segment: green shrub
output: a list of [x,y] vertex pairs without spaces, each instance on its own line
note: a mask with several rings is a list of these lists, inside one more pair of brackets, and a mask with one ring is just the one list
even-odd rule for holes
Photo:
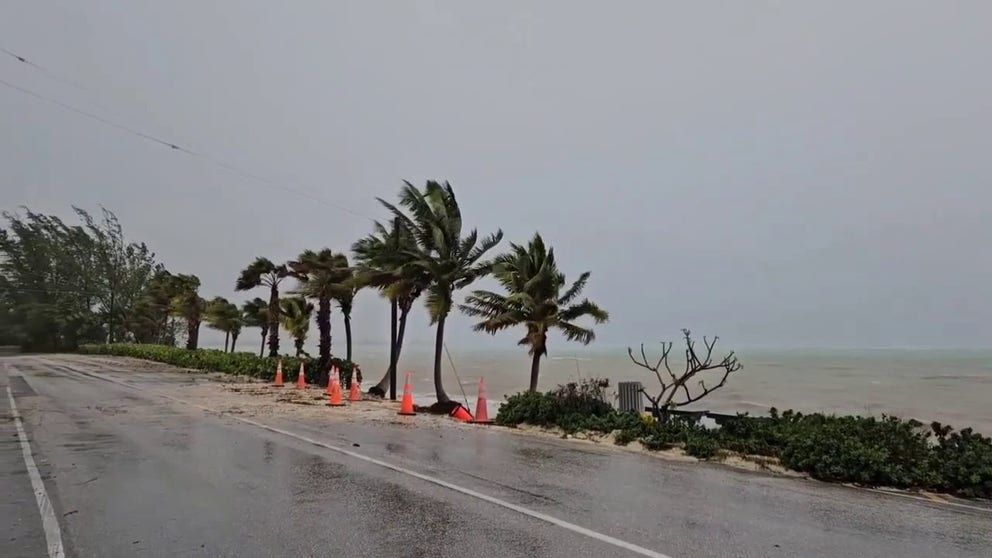
[[614,439],[615,445],[625,446],[640,438],[639,432],[632,429],[624,429],[626,430],[621,430],[615,435]]
[[578,414],[594,416],[603,416],[613,413],[614,409],[607,400],[605,389],[607,382],[597,378],[588,378],[578,382],[572,382],[559,386],[548,394],[555,402],[558,412],[565,414]]
[[[78,352],[85,354],[123,356],[164,363],[184,368],[249,376],[267,380],[274,379],[277,363],[281,359],[257,356],[246,352],[228,353],[219,350],[207,349],[188,350],[184,348],[159,345],[120,344],[84,345],[79,347]],[[308,382],[313,383],[317,381],[319,359],[288,357],[281,358],[286,381],[295,380],[301,361],[305,366],[305,374]],[[351,374],[355,367],[353,363],[342,359],[332,358],[330,364],[338,366],[341,373],[341,381],[345,387],[350,386]]]
[[721,448],[717,439],[711,435],[692,435],[686,441],[684,447],[687,454],[701,459],[709,459],[719,454]]
[[964,429],[959,432],[951,432],[951,428],[934,422],[931,427],[938,441],[932,451],[931,466],[934,478],[934,488],[968,497],[992,497],[992,439],[973,432],[971,428]]
[[578,383],[569,383],[547,393],[525,392],[509,396],[506,401],[500,408],[495,420],[498,425],[513,426],[523,423],[539,426],[559,426],[568,433],[584,430],[595,430],[607,432],[615,429],[612,416],[617,414],[610,404],[605,401],[604,382],[597,379],[588,379]]
[[714,458],[722,451],[777,457],[783,466],[824,481],[856,483],[864,485],[930,489],[971,497],[992,497],[992,439],[967,429],[957,432],[936,423],[928,430],[918,421],[887,417],[838,416],[771,410],[768,417],[739,416],[721,420],[719,429],[711,430],[701,426],[697,419],[677,415],[662,423],[644,422],[637,413],[619,413],[606,403],[598,383],[565,385],[549,393],[523,393],[509,397],[496,416],[497,423],[507,425],[526,423],[543,426],[558,426],[568,433],[580,431],[617,432],[615,440],[619,446],[637,440],[647,449],[655,451],[682,446],[689,455],[704,459]]

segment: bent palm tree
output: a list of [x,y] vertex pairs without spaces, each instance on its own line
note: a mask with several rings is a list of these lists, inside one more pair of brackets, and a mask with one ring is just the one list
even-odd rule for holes
[[286,265],[276,265],[266,258],[258,257],[255,261],[242,271],[237,279],[235,289],[239,292],[263,286],[269,287],[270,293],[268,306],[269,330],[269,357],[275,357],[279,356],[279,284],[289,274]]
[[[346,278],[335,291],[334,298],[337,302],[342,314],[344,321],[346,344],[346,359],[350,362],[352,359],[352,340],[351,317],[354,303],[354,299],[357,293],[364,285],[361,279],[355,276],[353,270],[348,269]],[[347,265],[347,258],[343,260]]]
[[205,318],[209,327],[225,333],[225,352],[228,352],[230,342],[230,351],[233,352],[236,341],[243,325],[243,321],[241,313],[237,306],[222,297],[216,297],[207,304],[205,312]]
[[259,327],[261,330],[261,344],[259,356],[264,356],[265,342],[269,328],[268,305],[263,299],[257,297],[243,303],[241,311],[243,315],[243,325],[250,327]]
[[198,346],[198,335],[203,313],[206,306],[206,301],[198,295],[198,289],[201,281],[194,275],[181,275],[173,275],[171,289],[174,294],[170,303],[170,313],[181,318],[185,319],[187,327],[187,338],[186,349],[195,350]]
[[[364,285],[378,289],[390,302],[390,362],[381,380],[369,389],[369,393],[384,396],[397,369],[403,343],[408,316],[414,302],[430,283],[430,277],[417,268],[403,265],[411,260],[409,254],[416,251],[416,243],[410,231],[398,219],[394,219],[391,231],[378,221],[374,225],[374,233],[354,243],[352,248],[357,263],[356,278]],[[395,399],[395,383],[389,396]]]
[[313,305],[307,302],[305,298],[301,297],[290,297],[282,300],[280,304],[281,308],[281,324],[294,339],[297,357],[303,353],[303,348],[308,332],[313,309]]
[[331,302],[342,287],[342,284],[350,275],[346,256],[326,248],[317,252],[307,250],[300,254],[297,260],[288,263],[291,273],[300,283],[294,292],[317,301],[317,314],[316,319],[319,332],[319,349],[321,382],[326,372],[326,367],[331,355]]
[[588,344],[596,338],[593,330],[574,324],[575,320],[587,316],[597,323],[606,323],[609,314],[587,299],[572,305],[587,283],[591,273],[585,272],[562,294],[566,281],[565,275],[558,270],[553,249],[546,247],[539,233],[525,246],[511,244],[510,251],[495,258],[493,262],[493,275],[506,291],[505,295],[483,290],[474,291],[460,307],[467,315],[483,318],[473,329],[494,334],[501,330],[519,325],[526,325],[527,333],[517,344],[528,346],[532,361],[529,390],[537,390],[541,357],[547,355],[547,333],[552,329],[559,329],[567,340]]
[[410,259],[401,266],[413,273],[423,273],[431,279],[425,300],[432,324],[436,324],[434,371],[435,390],[438,403],[451,403],[443,387],[441,371],[445,321],[453,305],[453,293],[489,273],[490,263],[482,260],[483,256],[502,240],[502,230],[480,240],[477,230],[473,229],[462,238],[462,218],[460,209],[451,185],[428,180],[422,192],[407,181],[400,194],[400,204],[410,212],[410,217],[397,207],[383,200],[379,200],[411,233],[416,242],[415,249],[403,249],[404,255]]

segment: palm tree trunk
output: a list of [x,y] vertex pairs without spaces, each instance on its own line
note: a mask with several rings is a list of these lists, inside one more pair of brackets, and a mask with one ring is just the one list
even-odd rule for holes
[[318,378],[318,383],[327,383],[328,365],[330,360],[331,352],[331,300],[325,296],[318,299],[318,309],[316,318],[319,331],[319,356],[320,360]]
[[279,318],[280,314],[279,303],[279,296],[278,285],[273,284],[270,289],[269,312],[269,356],[274,358],[279,356]]
[[238,334],[232,332],[231,337],[232,337],[231,342],[230,352],[233,354],[235,351],[235,347],[238,336]]
[[442,356],[444,337],[444,328],[446,315],[441,315],[437,322],[434,365],[434,380],[437,402],[440,403],[447,403],[451,401],[444,389],[442,383]]
[[390,369],[388,369],[378,384],[369,390],[369,393],[373,393],[384,397],[386,393],[386,389],[389,388],[390,399],[396,400],[396,391],[395,374],[391,383],[391,370],[398,370],[398,364],[400,359],[407,320],[411,306],[399,307],[398,332],[396,326],[395,313],[391,316],[393,319],[391,325],[391,343],[395,350],[391,349],[391,364]]
[[229,348],[229,341],[230,333],[229,331],[225,331],[225,347],[224,352],[227,353]]
[[267,331],[266,329],[262,329],[261,336],[261,344],[259,356],[260,358],[264,356],[265,343],[267,335]]
[[186,348],[189,350],[196,350],[198,346],[198,333],[200,325],[200,320],[187,320],[187,341]]
[[351,326],[350,313],[344,314],[344,321],[346,340],[346,358],[350,363],[352,359],[352,337]]
[[390,400],[396,400],[396,380],[398,356],[397,339],[398,339],[397,322],[398,304],[395,298],[391,299],[390,330],[391,343],[390,350],[390,363],[387,372],[386,380],[388,381]]
[[405,309],[401,309],[400,313],[398,329],[396,341],[396,367],[398,372],[398,364],[400,359],[408,316],[409,314],[410,308],[408,305]]
[[296,357],[300,356],[303,350],[304,343],[304,339],[302,338],[296,338],[295,341]]
[[540,365],[540,361],[542,354],[540,351],[535,350],[532,360],[529,391],[533,392],[537,391]]

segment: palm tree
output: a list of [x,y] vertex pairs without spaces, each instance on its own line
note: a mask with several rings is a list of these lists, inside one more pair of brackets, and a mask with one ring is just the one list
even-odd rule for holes
[[259,356],[264,356],[265,341],[270,327],[268,308],[268,304],[262,299],[257,297],[253,299],[245,302],[242,304],[243,324],[249,327],[259,327],[261,331],[261,344]]
[[314,307],[302,297],[290,297],[282,300],[280,304],[281,308],[281,324],[294,339],[297,358],[303,353],[303,348],[309,329],[310,322]]
[[243,291],[263,286],[269,287],[270,293],[268,306],[269,330],[269,357],[279,357],[279,284],[289,273],[286,265],[276,265],[265,257],[257,257],[255,261],[242,271],[237,279],[235,287],[237,291]]
[[187,328],[187,341],[186,348],[190,350],[197,350],[199,328],[202,320],[202,316],[206,306],[206,301],[198,295],[198,289],[201,281],[194,275],[186,275],[180,274],[174,276],[171,288],[174,294],[170,304],[170,313],[186,320]]
[[413,273],[424,273],[432,279],[427,291],[426,304],[432,324],[436,324],[434,371],[435,390],[438,403],[450,403],[450,399],[443,389],[441,371],[445,321],[453,305],[453,293],[490,272],[490,263],[481,260],[483,256],[502,240],[502,230],[480,240],[477,230],[473,229],[462,238],[462,216],[451,184],[428,181],[422,191],[406,181],[400,195],[400,204],[411,213],[409,217],[399,208],[383,200],[378,199],[411,233],[416,242],[415,249],[403,248],[404,256],[410,260],[402,265]]
[[364,285],[363,281],[358,277],[356,277],[352,269],[347,268],[347,259],[345,256],[343,260],[346,267],[345,278],[334,292],[333,296],[341,311],[344,321],[346,344],[346,358],[350,363],[352,359],[352,340],[351,317],[353,307],[354,299],[357,293]]
[[234,348],[238,336],[244,323],[241,312],[236,305],[230,302],[226,298],[220,297],[216,297],[207,304],[204,316],[207,322],[209,327],[225,333],[225,352],[228,351],[229,341],[230,343],[230,352],[234,352]]
[[[364,285],[376,288],[390,301],[391,312],[390,331],[390,363],[382,379],[374,386],[368,392],[384,397],[390,384],[390,378],[394,378],[401,352],[408,316],[414,302],[430,283],[430,277],[417,268],[402,265],[412,260],[409,255],[416,251],[416,242],[409,229],[403,226],[399,219],[394,219],[391,231],[378,221],[374,225],[374,232],[354,244],[352,248],[357,264],[356,279]],[[389,396],[395,399],[395,383]]]
[[609,318],[608,313],[587,299],[572,305],[587,283],[591,273],[585,272],[563,293],[566,282],[565,275],[558,270],[553,249],[546,247],[539,233],[525,246],[511,244],[510,251],[495,258],[493,262],[493,274],[507,294],[500,294],[483,290],[475,290],[460,307],[466,314],[483,319],[473,329],[494,334],[501,330],[519,325],[526,325],[527,333],[517,344],[528,346],[532,360],[529,390],[533,392],[537,389],[541,356],[547,355],[547,332],[552,329],[559,329],[567,340],[588,344],[596,338],[593,330],[574,324],[575,320],[587,316],[597,323],[605,323]]
[[291,273],[300,283],[294,292],[317,301],[317,315],[316,319],[320,336],[319,340],[320,372],[322,378],[327,373],[326,366],[331,356],[331,302],[342,288],[342,284],[350,275],[347,258],[344,254],[336,253],[326,248],[316,252],[306,249],[296,260],[287,263]]

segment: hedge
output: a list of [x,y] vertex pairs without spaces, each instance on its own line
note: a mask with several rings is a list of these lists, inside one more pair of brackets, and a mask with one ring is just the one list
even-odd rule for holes
[[[287,382],[295,381],[301,361],[305,366],[305,375],[309,383],[317,383],[319,373],[319,359],[309,358],[283,357],[279,358],[261,357],[246,352],[228,353],[219,350],[207,349],[190,350],[183,348],[160,345],[122,343],[118,344],[82,345],[77,351],[82,354],[123,356],[164,363],[184,368],[249,376],[270,381],[274,379],[278,361],[282,359],[285,378]],[[346,360],[332,357],[329,364],[336,365],[340,370],[342,383],[345,388],[350,387],[351,374],[356,365]],[[361,382],[361,371],[357,377]]]
[[620,413],[604,402],[602,394],[573,383],[570,388],[546,393],[522,393],[508,397],[497,414],[496,423],[508,426],[524,423],[542,426],[556,426],[568,433],[579,431],[615,432],[615,443],[625,445],[636,440],[652,451],[680,446],[690,455],[706,460],[728,452],[775,457],[785,467],[824,481],[853,483],[868,486],[923,489],[971,497],[992,498],[992,439],[967,429],[956,432],[950,427],[936,423],[926,426],[917,421],[888,416],[872,417],[809,414],[771,409],[768,417],[739,416],[723,421],[718,429],[702,427],[697,419],[673,416],[667,423],[659,424],[636,413]]

